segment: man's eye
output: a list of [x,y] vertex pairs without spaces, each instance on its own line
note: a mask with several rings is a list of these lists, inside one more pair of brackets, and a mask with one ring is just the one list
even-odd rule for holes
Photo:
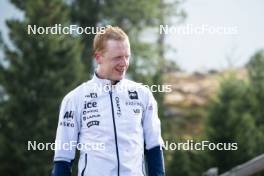
[[113,59],[120,60],[123,58],[121,56],[117,56],[119,57],[116,57]]
[[115,60],[122,60],[123,59],[128,60],[129,58],[129,56],[119,56],[112,58]]

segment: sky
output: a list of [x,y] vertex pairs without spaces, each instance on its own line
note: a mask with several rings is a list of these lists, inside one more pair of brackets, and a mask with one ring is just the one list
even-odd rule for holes
[[214,26],[236,27],[237,31],[236,35],[214,35],[210,34],[198,35],[175,35],[167,36],[167,42],[177,49],[176,56],[173,57],[179,65],[185,70],[190,71],[200,71],[212,69],[224,69],[230,66],[239,67],[243,66],[257,50],[264,48],[264,1],[262,0],[188,0],[183,5],[183,7],[187,13],[188,16],[183,25],[190,24],[197,26],[203,24]]
[[[168,52],[167,55],[170,59],[175,60],[182,70],[189,72],[200,71],[204,71],[213,69],[220,70],[227,68],[230,66],[239,67],[243,66],[256,51],[264,47],[264,20],[262,19],[264,16],[264,0],[187,0],[181,7],[186,11],[188,16],[183,24],[168,24],[169,27],[183,27],[188,25],[194,27],[201,27],[203,24],[215,28],[221,27],[228,28],[235,28],[236,32],[232,34],[214,34],[206,32],[202,34],[192,33],[190,36],[182,33],[170,33],[165,35],[167,45],[177,50],[176,53]],[[10,4],[8,0],[0,0],[0,30],[5,41],[9,40],[7,36],[8,32],[4,20],[12,18],[23,19],[23,14]]]

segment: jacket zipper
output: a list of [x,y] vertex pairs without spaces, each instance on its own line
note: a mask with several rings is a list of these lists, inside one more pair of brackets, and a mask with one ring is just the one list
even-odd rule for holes
[[112,91],[113,90],[109,91],[111,103],[112,112],[112,116],[114,128],[115,142],[116,147],[116,151],[118,166],[118,176],[120,175],[120,168],[119,153],[118,146],[117,137],[116,126],[115,122],[114,109],[112,99]]
[[81,176],[85,176],[84,175],[86,169],[87,163],[87,154],[85,154],[85,164],[84,168],[81,173]]

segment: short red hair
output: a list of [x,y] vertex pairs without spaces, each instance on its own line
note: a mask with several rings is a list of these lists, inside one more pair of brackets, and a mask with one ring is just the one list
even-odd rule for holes
[[94,38],[93,43],[93,49],[94,53],[97,52],[103,52],[106,46],[106,42],[109,40],[113,40],[122,41],[127,40],[129,41],[127,34],[120,28],[118,27],[113,27],[109,25],[104,30],[97,33]]

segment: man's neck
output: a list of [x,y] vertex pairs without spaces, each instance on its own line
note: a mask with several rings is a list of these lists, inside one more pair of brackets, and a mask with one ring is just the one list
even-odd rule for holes
[[96,71],[95,72],[96,76],[101,79],[106,79],[110,80],[112,85],[114,85],[120,81],[116,80],[111,80],[103,76]]

